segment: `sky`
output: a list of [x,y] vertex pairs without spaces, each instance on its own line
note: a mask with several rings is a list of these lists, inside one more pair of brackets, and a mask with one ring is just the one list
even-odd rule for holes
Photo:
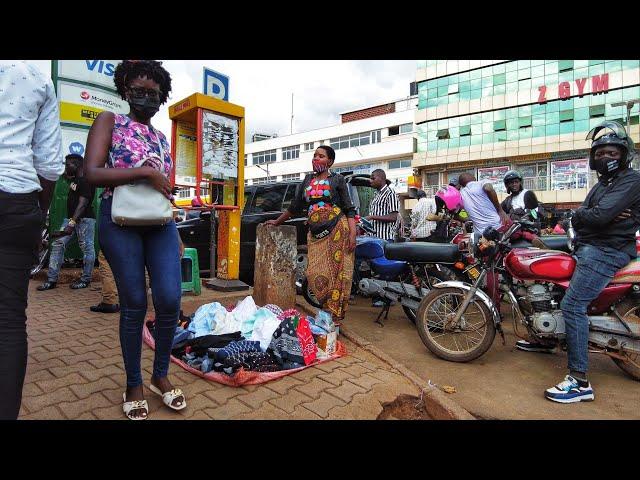
[[[409,85],[415,78],[417,62],[413,60],[360,60],[356,61],[304,60],[254,60],[190,60],[186,61],[168,60],[162,63],[172,76],[172,91],[169,99],[152,121],[153,125],[170,137],[170,121],[168,117],[168,106],[196,92],[202,92],[203,66],[230,76],[229,102],[245,107],[246,128],[247,140],[255,133],[286,135],[291,133],[291,110],[293,92],[293,133],[297,133],[338,124],[340,120],[339,113],[345,111],[406,98],[409,94]],[[34,61],[42,71],[50,75],[50,60]]]

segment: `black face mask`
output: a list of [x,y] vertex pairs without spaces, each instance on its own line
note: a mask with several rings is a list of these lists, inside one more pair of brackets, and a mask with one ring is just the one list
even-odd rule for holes
[[597,160],[596,171],[601,175],[608,175],[614,172],[619,169],[620,165],[619,160],[611,157],[601,157]]
[[153,117],[159,110],[160,104],[160,100],[156,98],[146,97],[130,97],[129,102],[131,110],[135,112],[139,117],[147,119]]

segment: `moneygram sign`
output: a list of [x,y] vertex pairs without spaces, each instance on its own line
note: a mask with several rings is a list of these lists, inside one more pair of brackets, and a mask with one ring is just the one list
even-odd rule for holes
[[60,100],[60,120],[64,123],[82,126],[91,126],[98,114],[103,111],[111,111],[115,113],[124,113],[128,112],[128,105],[116,94],[98,88],[94,88],[65,81],[58,81],[58,96]]

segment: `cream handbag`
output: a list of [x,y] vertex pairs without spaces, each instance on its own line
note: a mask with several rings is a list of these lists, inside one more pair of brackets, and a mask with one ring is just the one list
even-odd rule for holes
[[[121,226],[146,226],[165,225],[173,219],[171,202],[161,193],[147,184],[129,184],[116,187],[113,192],[112,209],[111,216],[114,223]],[[160,148],[161,158],[164,163],[164,152],[158,135],[156,134]],[[132,168],[139,168],[144,164],[145,160],[141,160]]]

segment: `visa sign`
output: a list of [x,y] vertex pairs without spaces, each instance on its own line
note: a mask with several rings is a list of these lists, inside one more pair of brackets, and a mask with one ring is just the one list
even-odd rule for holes
[[73,80],[87,82],[91,84],[108,88],[115,91],[115,86],[113,79],[116,67],[120,60],[58,60],[57,65],[57,75],[60,79]]
[[96,71],[99,73],[103,73],[107,76],[113,76],[115,69],[115,65],[112,63],[107,63],[103,60],[85,60],[86,66],[89,71]]

